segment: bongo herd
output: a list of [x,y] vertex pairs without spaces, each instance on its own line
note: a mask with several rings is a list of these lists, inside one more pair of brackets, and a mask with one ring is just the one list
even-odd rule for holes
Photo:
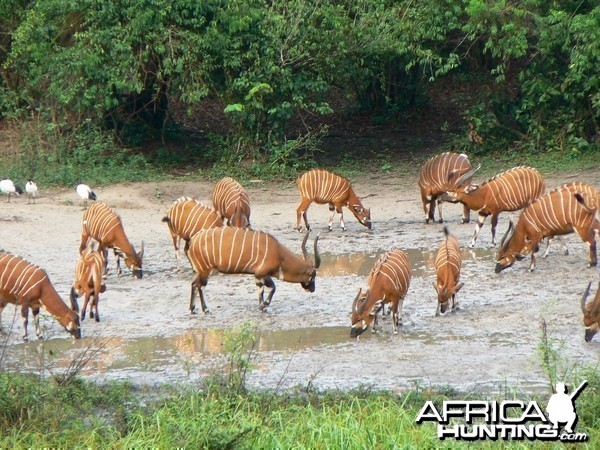
[[[260,230],[255,216],[251,225],[251,211],[260,211],[260,205],[251,205],[248,190],[231,176],[219,180],[212,191],[210,205],[186,195],[176,198],[161,219],[174,247],[176,265],[166,276],[176,277],[189,287],[189,311],[195,314],[197,297],[203,313],[209,313],[204,290],[211,278],[210,301],[224,301],[223,277],[211,277],[212,272],[253,276],[258,298],[258,311],[267,312],[276,291],[275,280],[298,285],[315,299],[330,294],[319,287],[319,270],[322,260],[318,247],[320,235],[309,225],[307,212],[311,204],[329,205],[329,220],[320,226],[330,246],[343,239],[366,246],[378,230],[373,224],[378,214],[365,206],[349,180],[328,170],[314,169],[301,174],[295,182],[300,196],[294,226],[289,226],[287,237],[297,245],[283,245],[279,238],[287,225],[274,222],[271,230]],[[488,268],[500,278],[509,267],[526,284],[527,270],[518,268],[518,262],[530,256],[528,271],[535,270],[540,243],[575,232],[588,247],[588,267],[597,266],[596,239],[600,233],[600,193],[593,184],[577,181],[549,188],[538,170],[527,165],[510,168],[478,184],[473,181],[481,166],[474,167],[465,154],[446,152],[433,156],[421,166],[412,207],[418,204],[419,194],[425,218],[419,225],[435,252],[428,296],[437,305],[429,320],[452,320],[452,317],[434,318],[458,311],[457,295],[462,288],[484,290],[485,286],[462,270],[463,247],[474,248],[486,218],[491,215],[491,239],[485,246],[496,247],[496,232],[500,214],[511,215],[497,249],[495,267]],[[76,191],[84,202],[78,252],[68,304],[63,301],[45,270],[17,255],[18,249],[2,250],[0,254],[0,316],[9,302],[20,309],[23,327],[23,338],[28,339],[28,317],[31,310],[38,339],[44,337],[39,322],[40,309],[44,309],[75,339],[86,333],[82,325],[87,315],[94,320],[85,322],[85,328],[99,321],[100,297],[111,295],[110,287],[122,273],[121,260],[136,279],[143,279],[144,241],[136,251],[129,236],[141,242],[138,225],[130,219],[124,220],[107,201],[100,201],[87,185],[79,184]],[[391,332],[397,334],[402,323],[404,299],[410,306],[413,265],[401,233],[391,235],[388,249],[373,248],[373,254],[380,253],[363,286],[347,284],[336,286],[336,294],[347,295],[347,306],[339,309],[343,315],[350,309],[350,337],[357,338],[367,330],[379,331],[379,318],[391,314]],[[600,327],[600,284],[593,295],[591,282],[580,300],[586,341],[592,341]],[[478,217],[472,239],[462,245],[453,230],[470,222],[470,211],[477,211]],[[462,203],[463,215],[445,222],[442,213],[443,202]],[[30,179],[25,186],[29,203],[36,201],[37,185]],[[17,195],[20,190],[9,180],[3,180],[2,192]],[[110,315],[111,303],[103,300],[103,320],[115,321],[119,318]],[[348,229],[342,214],[347,208],[362,227],[352,222]],[[107,269],[110,249],[116,258],[116,275]],[[183,250],[190,267],[182,268],[180,253],[181,239],[184,243]],[[311,256],[306,249],[311,229],[313,233]],[[141,283],[149,283],[156,272],[151,271]],[[150,261],[159,257],[155,242]],[[437,211],[437,222],[446,223],[443,228],[434,226]],[[582,284],[583,272],[572,281]],[[298,296],[293,302],[314,301]],[[390,208],[396,208],[395,199],[389,199]],[[332,224],[337,213],[339,229]],[[149,214],[148,221],[161,220]],[[21,201],[17,196],[8,207]],[[360,192],[364,196],[382,194]],[[81,309],[78,300],[81,296],[84,302]],[[152,301],[143,307],[152,308]],[[305,234],[299,236],[292,228]]]

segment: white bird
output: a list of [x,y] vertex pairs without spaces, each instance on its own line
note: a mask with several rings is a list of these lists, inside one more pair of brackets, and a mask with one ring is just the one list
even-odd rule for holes
[[5,179],[0,181],[0,192],[8,194],[8,202],[10,202],[10,195],[14,193],[15,195],[19,195],[23,193],[23,191],[10,180],[9,179]]
[[35,204],[35,200],[37,193],[38,189],[37,185],[33,180],[29,180],[25,185],[25,191],[28,195],[28,203],[29,205],[32,199],[33,199],[33,203]]
[[76,189],[77,193],[83,201],[84,207],[85,208],[87,208],[87,204],[88,200],[90,200],[94,201],[98,198],[94,192],[90,187],[85,184],[78,184]]

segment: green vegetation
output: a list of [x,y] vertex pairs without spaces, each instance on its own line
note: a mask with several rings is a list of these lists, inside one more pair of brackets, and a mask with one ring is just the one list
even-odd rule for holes
[[83,180],[96,184],[104,184],[115,182],[136,181],[159,177],[158,168],[152,166],[143,155],[131,152],[126,149],[116,149],[110,135],[91,127],[81,127],[69,136],[60,136],[47,129],[37,131],[25,136],[22,146],[24,150],[12,158],[6,158],[7,168],[15,180],[26,180],[32,177],[44,185],[74,185]]
[[[83,381],[72,374],[49,378],[0,372],[0,448],[264,448],[412,448],[416,449],[441,447],[466,448],[474,443],[438,440],[435,426],[430,424],[416,425],[416,417],[427,400],[438,406],[445,400],[491,399],[476,393],[459,393],[447,388],[425,389],[420,385],[400,394],[363,388],[345,392],[335,391],[318,392],[310,383],[293,391],[247,391],[246,378],[250,370],[255,337],[252,327],[245,325],[239,329],[230,332],[225,341],[228,359],[223,368],[199,386],[169,386],[140,388],[124,383],[100,385]],[[590,384],[577,402],[578,422],[576,431],[588,433],[590,446],[600,439],[600,407],[596,401],[600,392],[600,374],[596,368],[580,368],[560,373],[560,379],[574,385],[586,379]],[[553,386],[561,358],[559,345],[547,336],[544,325],[538,350]],[[547,395],[532,396],[507,390],[492,397],[496,400],[547,401]],[[509,448],[554,448],[562,445],[538,441],[533,443],[502,443]],[[476,444],[484,448],[495,448],[497,443],[490,441]]]
[[[553,2],[544,1],[440,0],[386,2],[379,0],[305,2],[301,0],[252,1],[133,0],[125,4],[112,0],[49,0],[42,2],[0,0],[0,126],[19,131],[8,152],[0,149],[5,174],[17,178],[35,177],[50,183],[72,183],[75,177],[101,182],[156,178],[171,169],[184,167],[192,175],[197,168],[247,177],[289,178],[310,166],[310,156],[319,149],[334,115],[344,122],[393,127],[427,114],[429,106],[440,103],[450,108],[449,115],[430,122],[443,136],[443,146],[459,148],[480,156],[495,151],[536,155],[552,152],[554,161],[575,161],[598,155],[600,104],[600,6],[592,0]],[[381,143],[374,143],[373,153],[387,157]],[[393,152],[387,166],[395,164]]]
[[423,394],[392,395],[388,393],[278,394],[261,393],[233,394],[225,388],[212,387],[206,390],[163,388],[163,394],[170,393],[167,398],[150,401],[143,407],[133,387],[120,384],[101,386],[79,382],[60,387],[37,377],[0,374],[0,445],[4,448],[48,447],[129,448],[229,448],[234,447],[257,448],[358,448],[363,447],[388,448],[410,446],[414,448],[435,444],[435,432],[414,423]]
[[[529,165],[536,168],[546,176],[552,175],[562,177],[568,173],[580,173],[590,170],[597,170],[599,154],[587,153],[574,158],[557,152],[545,153],[547,154],[517,153],[508,153],[488,155],[483,155],[479,157],[469,158],[473,161],[477,161],[482,164],[480,175],[492,176],[513,167],[521,165]],[[553,186],[546,186],[549,188],[555,187]]]
[[[399,394],[384,392],[356,391],[319,393],[309,390],[286,393],[259,392],[235,393],[225,387],[213,385],[199,389],[163,387],[159,391],[162,398],[156,398],[156,389],[141,391],[125,384],[98,385],[79,381],[60,386],[38,377],[1,373],[0,378],[0,446],[4,448],[78,447],[97,448],[339,448],[438,448],[441,442],[437,439],[435,427],[428,424],[416,425],[415,420],[425,401],[432,400],[437,406],[445,399],[482,398],[475,394],[446,393],[420,389]],[[600,440],[600,411],[596,399],[599,394],[600,376],[595,371],[583,373],[590,384],[577,402],[578,420],[577,431],[589,433],[591,443]],[[462,442],[445,442],[454,448],[467,448],[470,444]],[[550,444],[539,442],[530,445],[536,448],[552,448]],[[513,394],[507,398],[527,401],[526,396]],[[485,448],[496,447],[493,442],[480,445]],[[545,394],[539,398],[541,404],[548,399]],[[514,448],[522,448],[523,444],[515,443]]]

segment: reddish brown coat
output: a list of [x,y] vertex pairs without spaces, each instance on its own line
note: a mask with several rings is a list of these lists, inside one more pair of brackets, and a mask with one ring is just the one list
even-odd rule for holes
[[230,177],[225,177],[216,184],[212,196],[212,202],[213,206],[227,222],[227,225],[240,228],[250,227],[250,217],[251,211],[249,198],[247,192],[239,182]]
[[583,314],[583,321],[585,328],[585,334],[584,338],[586,342],[591,341],[600,328],[600,283],[599,281],[595,297],[593,300],[586,304],[586,301],[589,294],[592,283],[590,281],[581,301],[581,306]]
[[335,212],[339,213],[341,229],[345,230],[342,207],[347,206],[361,224],[371,230],[371,221],[370,210],[363,207],[361,202],[354,192],[350,182],[344,178],[327,171],[320,169],[314,169],[305,173],[298,178],[296,182],[301,194],[301,202],[297,209],[297,224],[296,228],[299,232],[302,227],[301,223],[302,217],[307,230],[311,229],[307,220],[307,210],[312,202],[319,204],[329,204],[330,215],[328,223],[328,230],[332,230],[333,217]]
[[564,235],[576,231],[583,241],[587,243],[589,248],[589,266],[597,265],[595,232],[600,230],[600,223],[596,217],[597,209],[588,207],[584,197],[579,193],[573,193],[568,187],[560,187],[546,194],[530,205],[522,213],[515,227],[510,221],[508,230],[501,243],[501,248],[497,259],[496,272],[498,273],[514,264],[515,260],[522,260],[526,255],[531,253],[530,272],[535,268],[535,254],[539,249],[539,244],[543,238]]
[[402,304],[409,287],[412,276],[412,268],[407,254],[400,249],[393,249],[380,257],[370,273],[368,282],[369,286],[365,292],[360,289],[352,305],[351,332],[351,337],[357,337],[365,331],[371,323],[375,322],[373,327],[374,331],[377,324],[377,315],[386,303],[391,303],[393,333],[398,333],[398,326],[402,320]]
[[223,226],[223,220],[219,213],[214,209],[204,205],[196,200],[188,197],[181,197],[174,201],[167,215],[161,220],[168,224],[169,229],[173,242],[177,264],[177,270],[180,271],[181,266],[180,262],[179,245],[181,239],[185,240],[184,253],[187,257],[191,237],[201,229]]
[[75,312],[71,311],[58,294],[49,279],[45,271],[21,258],[6,252],[0,252],[0,325],[2,311],[8,302],[20,306],[24,330],[23,338],[27,340],[28,310],[32,309],[37,336],[41,339],[42,335],[39,325],[39,312],[42,307],[57,319],[62,326],[76,339],[81,336],[79,318]]
[[[434,221],[436,202],[439,210],[439,223],[443,222],[440,197],[443,194],[456,188],[455,182],[464,174],[473,168],[466,155],[449,152],[434,156],[423,165],[418,182],[425,216],[425,224]],[[469,217],[470,211],[465,205],[463,208],[463,223],[469,222]]]
[[501,212],[521,210],[537,199],[544,193],[545,185],[542,175],[535,169],[530,167],[521,166],[509,170],[495,176],[481,185],[460,184],[457,189],[449,192],[448,196],[452,199],[462,203],[471,210],[478,211],[478,219],[470,246],[474,247],[475,243],[486,218],[491,214],[492,245],[495,245],[495,237],[498,218]]
[[143,242],[141,250],[138,254],[127,237],[125,233],[121,219],[105,202],[97,202],[84,212],[82,223],[82,233],[80,247],[80,255],[84,251],[90,238],[95,239],[99,244],[98,251],[106,253],[107,249],[112,248],[117,258],[117,273],[121,274],[120,261],[120,257],[124,258],[126,264],[137,278],[142,278]]
[[458,308],[455,296],[464,284],[460,282],[460,275],[462,260],[459,243],[455,236],[450,234],[445,226],[444,231],[446,238],[441,244],[435,260],[436,276],[437,280],[432,284],[438,296],[438,305],[436,311],[436,317],[440,312],[445,314],[450,298],[452,301],[452,312]]
[[99,316],[98,307],[100,294],[105,292],[106,288],[104,281],[105,275],[105,262],[103,253],[93,249],[93,246],[88,246],[77,262],[75,272],[75,277],[70,295],[71,307],[74,311],[79,312],[79,306],[77,300],[80,296],[84,295],[84,303],[80,315],[82,322],[85,318],[89,302],[92,297],[94,297],[90,306],[90,317],[99,322]]
[[[274,237],[266,233],[245,228],[223,227],[199,230],[191,239],[188,256],[197,275],[192,283],[190,303],[190,312],[195,313],[195,289],[199,294],[203,313],[207,310],[203,290],[213,269],[226,274],[254,274],[259,291],[259,306],[261,310],[269,305],[275,291],[275,285],[271,277],[294,283],[300,283],[305,290],[314,293],[316,272],[320,262],[317,247],[317,238],[314,245],[315,253],[315,263],[308,259],[305,247],[308,232],[303,240],[302,247],[304,258],[299,257],[277,241]],[[271,289],[266,301],[264,299],[264,286]]]

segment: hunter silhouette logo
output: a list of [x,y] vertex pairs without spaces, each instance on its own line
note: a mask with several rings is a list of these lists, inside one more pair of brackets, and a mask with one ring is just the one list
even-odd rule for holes
[[556,388],[556,393],[551,396],[546,409],[548,413],[548,417],[553,425],[553,429],[559,429],[559,423],[566,423],[565,431],[570,434],[574,433],[573,428],[576,423],[578,418],[576,413],[574,401],[585,387],[587,386],[587,381],[584,381],[574,392],[573,394],[569,395],[566,392],[566,386],[562,383],[557,383]]
[[583,381],[569,396],[566,386],[562,383],[557,383],[555,392],[549,399],[545,414],[536,401],[525,402],[514,400],[498,401],[456,400],[444,401],[440,410],[431,401],[427,401],[417,416],[416,423],[420,424],[426,421],[437,422],[437,437],[442,440],[450,438],[469,441],[478,440],[535,440],[573,442],[583,442],[588,440],[587,434],[574,432],[574,428],[578,420],[575,404],[575,400],[587,385],[587,381]]

